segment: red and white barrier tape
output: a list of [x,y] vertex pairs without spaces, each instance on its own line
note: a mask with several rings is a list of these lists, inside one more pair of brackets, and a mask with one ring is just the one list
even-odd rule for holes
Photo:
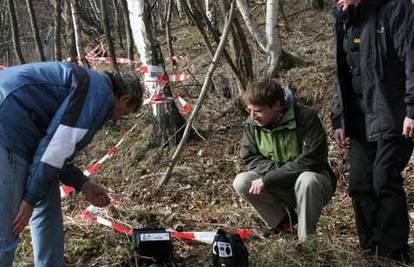
[[[109,64],[111,61],[110,57],[89,57],[88,55],[87,59],[91,62],[94,63],[98,62],[99,63],[104,63]],[[128,58],[119,58],[117,57],[116,59],[116,63],[121,64],[129,64],[127,65],[139,64],[139,61],[135,60],[131,60]]]
[[[95,173],[103,164],[105,161],[112,157],[115,153],[119,151],[120,146],[124,141],[127,136],[128,135],[137,127],[136,123],[121,139],[118,143],[114,146],[98,161],[94,163],[87,167],[83,172],[84,175],[88,177]],[[74,191],[74,188],[66,185],[62,185],[60,188],[61,199],[67,197],[70,193]]]
[[[116,223],[110,221],[102,217],[96,215],[102,209],[95,207],[91,206],[81,212],[81,217],[86,220],[112,228],[114,231],[122,233],[129,235],[132,234],[133,229],[131,227]],[[192,240],[197,241],[208,244],[212,244],[216,233],[216,231],[211,231],[197,232],[199,231],[191,232],[182,232],[170,230],[171,236],[175,238]],[[251,235],[255,234],[255,231],[251,229],[238,229],[230,232],[237,234],[244,240],[251,236]]]

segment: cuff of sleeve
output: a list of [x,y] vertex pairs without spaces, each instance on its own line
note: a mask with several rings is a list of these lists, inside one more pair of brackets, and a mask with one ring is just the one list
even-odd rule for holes
[[73,186],[74,187],[76,191],[80,191],[82,186],[88,179],[84,174],[83,176],[83,172],[79,177],[78,179],[75,179]]
[[23,200],[27,202],[27,203],[33,207],[35,206],[40,199],[32,194],[28,193],[27,192],[24,196]]
[[407,117],[411,118],[412,120],[414,117],[414,106],[408,105],[407,106]]

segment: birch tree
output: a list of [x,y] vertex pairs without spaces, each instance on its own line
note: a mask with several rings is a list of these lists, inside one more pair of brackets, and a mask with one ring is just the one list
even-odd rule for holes
[[73,21],[73,24],[75,36],[75,42],[78,60],[79,63],[83,63],[85,62],[84,51],[81,41],[82,41],[82,34],[80,21],[78,4],[77,0],[70,0],[71,13]]
[[262,50],[266,53],[267,57],[267,68],[266,73],[268,77],[272,78],[277,74],[278,66],[279,66],[282,49],[281,44],[277,23],[279,11],[279,0],[266,0],[266,17],[265,36],[257,23],[256,18],[252,16],[251,10],[248,4],[247,0],[236,0],[237,5],[241,13],[244,20],[249,31],[254,37]]
[[210,22],[214,30],[218,29],[217,28],[217,26],[216,11],[214,3],[216,1],[210,0],[205,0],[205,10],[206,16]]
[[151,15],[149,1],[143,0],[128,0],[128,4],[130,15],[131,26],[135,43],[142,63],[147,69],[144,80],[146,87],[149,92],[149,102],[151,105],[154,122],[154,127],[153,142],[157,145],[161,145],[170,141],[174,144],[178,143],[181,137],[185,120],[179,112],[173,100],[171,99],[172,95],[167,81],[163,82],[158,81],[162,77],[166,78],[165,74],[164,63],[160,47],[154,36],[153,30],[151,26]]

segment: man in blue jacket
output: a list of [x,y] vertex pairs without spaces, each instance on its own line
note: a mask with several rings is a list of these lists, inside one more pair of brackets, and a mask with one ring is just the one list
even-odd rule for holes
[[71,163],[78,151],[90,143],[97,130],[109,119],[118,120],[123,116],[138,110],[142,103],[143,90],[137,78],[131,75],[123,74],[101,73],[69,63],[48,62],[22,65],[0,71],[0,267],[11,266],[19,235],[30,220],[35,266],[64,266],[64,239],[59,187],[59,181],[84,193],[86,199],[94,205],[101,207],[108,205],[111,201],[104,188],[88,181],[81,171]]

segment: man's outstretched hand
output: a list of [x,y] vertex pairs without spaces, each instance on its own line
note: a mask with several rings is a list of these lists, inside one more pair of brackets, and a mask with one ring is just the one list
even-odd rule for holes
[[22,232],[29,222],[30,219],[33,211],[33,207],[29,204],[26,201],[22,200],[17,214],[12,224],[13,224],[13,234],[17,236]]
[[92,205],[100,207],[104,207],[110,204],[111,200],[109,196],[104,188],[96,184],[87,181],[82,185],[81,190],[85,195],[86,200],[92,204]]

